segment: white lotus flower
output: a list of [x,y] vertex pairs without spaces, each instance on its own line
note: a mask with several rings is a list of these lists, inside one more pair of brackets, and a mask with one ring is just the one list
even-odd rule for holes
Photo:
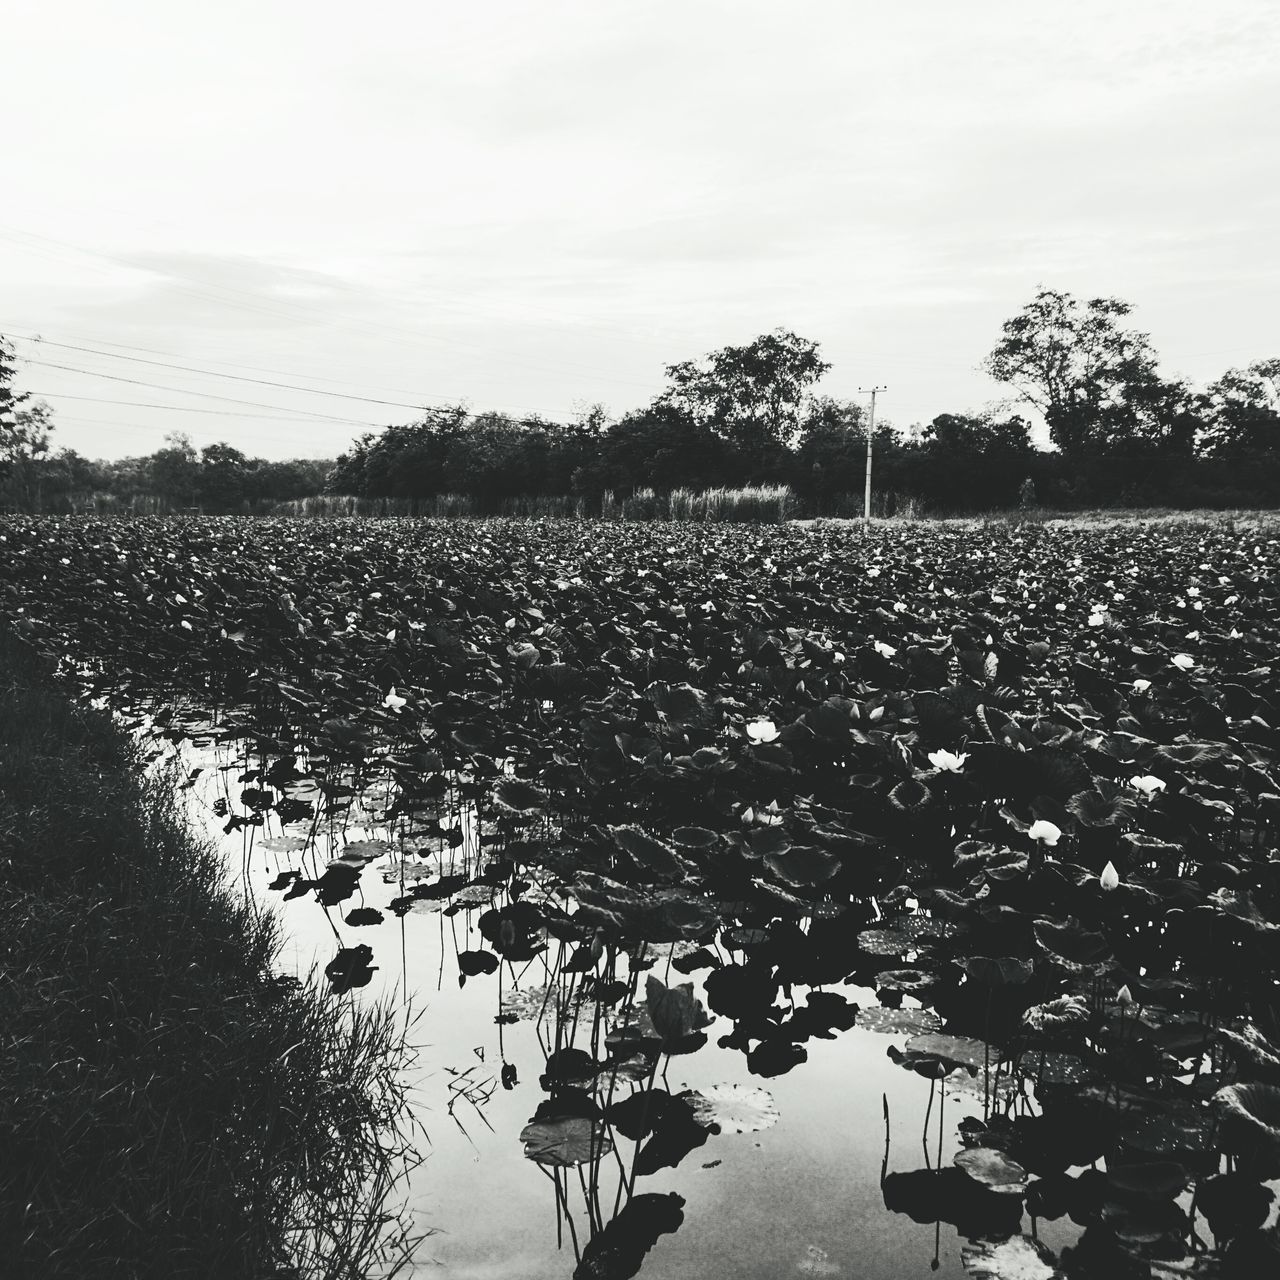
[[1166,788],[1166,781],[1154,776],[1147,775],[1143,776],[1134,776],[1129,779],[1129,785],[1142,792],[1145,796],[1150,797]]
[[960,772],[968,758],[968,753],[955,754],[949,751],[941,749],[928,754],[929,761],[938,771]]
[[1110,891],[1116,889],[1120,882],[1119,872],[1109,860],[1100,875],[1099,881],[1100,888],[1105,891]]
[[769,743],[775,741],[780,734],[774,722],[769,719],[763,718],[746,724],[745,730],[749,739],[754,743]]
[[394,686],[392,686],[385,698],[382,705],[394,712],[398,712],[401,708],[407,704],[407,699],[398,695]]
[[1151,681],[1146,679],[1139,678],[1134,680],[1132,686],[1135,692],[1143,693],[1150,689],[1151,685]]
[[1177,654],[1171,660],[1172,664],[1179,669],[1185,671],[1192,669],[1195,665],[1195,660],[1190,656],[1186,654]]
[[895,656],[898,649],[877,639],[874,643],[874,647],[877,653],[886,658],[891,658]]
[[1030,825],[1027,834],[1033,839],[1049,847],[1055,847],[1063,833],[1056,824],[1044,819],[1038,819]]

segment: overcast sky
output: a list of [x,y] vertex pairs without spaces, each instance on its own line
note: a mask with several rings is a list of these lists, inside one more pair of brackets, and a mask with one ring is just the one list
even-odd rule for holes
[[844,398],[873,383],[888,384],[879,408],[901,426],[984,405],[1003,394],[976,366],[1037,285],[1127,299],[1170,372],[1203,384],[1228,367],[1280,354],[1279,4],[1272,0],[877,0],[532,0],[366,1],[0,0],[5,53],[0,83],[0,328],[27,357],[20,379],[56,408],[55,443],[100,458],[152,452],[173,429],[270,457],[336,455],[361,429],[414,418],[415,410],[238,381],[217,372],[414,405],[453,403],[561,418],[598,401],[617,416],[660,391],[664,366],[784,326],[818,342],[833,367],[820,389]]

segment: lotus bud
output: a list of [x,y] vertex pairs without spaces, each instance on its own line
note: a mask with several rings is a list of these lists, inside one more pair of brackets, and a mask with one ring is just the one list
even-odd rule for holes
[[1119,872],[1109,860],[1099,877],[1100,888],[1105,891],[1110,891],[1116,889],[1120,882]]
[[1132,994],[1128,985],[1124,984],[1119,990],[1116,997],[1117,1004],[1122,1008],[1126,1008],[1131,1006],[1136,1002]]

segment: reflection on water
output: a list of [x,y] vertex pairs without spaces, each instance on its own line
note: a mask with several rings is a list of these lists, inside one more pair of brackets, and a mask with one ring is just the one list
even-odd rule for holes
[[164,756],[180,758],[186,792],[255,902],[277,904],[286,927],[286,958],[300,971],[321,966],[345,998],[391,997],[420,1012],[414,1087],[425,1157],[407,1190],[419,1224],[433,1230],[416,1255],[421,1268],[451,1276],[630,1276],[657,1250],[663,1275],[890,1277],[932,1271],[959,1276],[982,1261],[968,1241],[1030,1229],[1056,1251],[1079,1233],[1067,1215],[1023,1224],[1023,1199],[983,1187],[950,1162],[986,1116],[1036,1114],[1031,1092],[987,1064],[947,1063],[947,1073],[902,1070],[903,1046],[941,1026],[937,1016],[881,978],[877,989],[843,982],[853,934],[876,917],[872,902],[842,920],[801,917],[784,927],[728,920],[708,936],[702,916],[657,913],[668,937],[616,945],[606,930],[561,927],[583,911],[545,870],[503,856],[523,840],[556,841],[554,829],[480,823],[465,777],[453,778],[432,804],[433,817],[399,812],[386,779],[318,768],[302,754],[256,762],[218,728],[195,720],[163,726]]

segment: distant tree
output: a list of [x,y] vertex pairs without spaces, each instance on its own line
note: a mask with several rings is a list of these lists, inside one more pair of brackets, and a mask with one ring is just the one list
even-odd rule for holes
[[279,502],[317,495],[325,490],[326,481],[336,465],[334,459],[294,459],[279,461],[252,458],[246,482],[246,490],[249,497],[256,500]]
[[759,457],[796,443],[811,388],[831,366],[820,358],[818,344],[781,328],[761,336],[746,346],[730,346],[713,352],[698,361],[685,361],[665,368],[670,385],[659,397],[654,407],[671,410],[733,444],[747,456]]
[[1120,327],[1132,307],[1117,298],[1097,298],[1081,303],[1070,294],[1042,288],[1020,313],[1003,324],[1001,339],[983,362],[987,372],[998,381],[1014,386],[1020,398],[1043,413],[1052,441],[1067,456],[1142,451],[1190,453],[1192,437],[1189,391],[1181,382],[1164,380],[1157,371],[1157,357],[1147,335]]
[[1008,457],[1025,458],[1035,451],[1030,438],[1030,424],[1018,414],[1003,418],[988,414],[959,414],[945,413],[937,416],[922,430],[917,446],[925,452],[946,455],[967,455],[979,457]]
[[646,487],[667,491],[681,487],[700,489],[739,483],[745,465],[730,442],[715,434],[707,424],[690,420],[674,407],[660,403],[626,415],[605,432],[593,463],[581,469],[577,479],[580,492],[600,492],[608,488],[620,493]]
[[48,407],[38,402],[32,403],[30,394],[16,390],[17,364],[16,352],[9,341],[0,335],[0,494],[9,502],[25,506],[30,502],[31,463],[47,450],[51,421]]
[[6,501],[25,510],[40,509],[44,473],[40,462],[49,449],[49,441],[53,428],[52,411],[44,401],[33,401],[26,395],[12,397],[11,403],[17,404],[0,425],[0,492]]
[[200,458],[186,433],[174,432],[165,436],[166,446],[152,455],[148,462],[147,488],[170,506],[184,507],[193,505],[199,488],[200,472]]
[[200,454],[197,484],[197,498],[203,507],[217,511],[226,511],[240,506],[250,494],[254,467],[243,452],[224,442],[216,442],[205,447]]
[[1221,457],[1280,454],[1280,357],[1255,362],[1244,369],[1230,369],[1208,387],[1198,400],[1201,451],[1209,455]]

